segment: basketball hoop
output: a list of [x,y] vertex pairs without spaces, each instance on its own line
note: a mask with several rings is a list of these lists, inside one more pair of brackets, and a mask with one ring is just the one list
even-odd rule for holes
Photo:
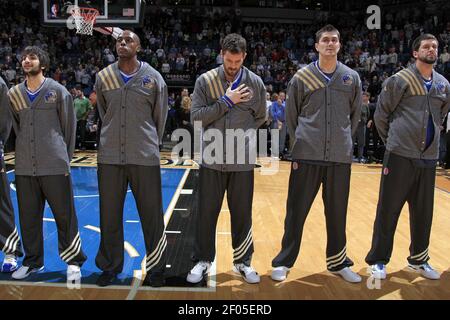
[[76,33],[86,35],[92,35],[96,18],[99,14],[98,10],[94,8],[83,7],[79,7],[75,6],[72,10],[71,14],[74,19],[75,25],[77,30]]

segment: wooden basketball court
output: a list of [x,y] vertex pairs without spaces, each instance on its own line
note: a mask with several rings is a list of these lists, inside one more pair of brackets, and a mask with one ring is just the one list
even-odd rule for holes
[[217,231],[217,257],[207,287],[194,288],[165,287],[160,289],[139,287],[139,280],[134,281],[130,287],[119,290],[80,286],[82,289],[68,289],[63,286],[39,283],[23,285],[10,282],[6,284],[0,283],[0,299],[73,299],[77,300],[96,299],[142,299],[213,300],[217,299],[234,300],[243,300],[342,299],[450,299],[450,234],[450,172],[439,171],[436,181],[434,218],[430,246],[430,263],[442,273],[441,280],[433,281],[424,279],[406,269],[409,243],[410,239],[409,230],[408,210],[406,205],[398,224],[391,263],[387,266],[388,278],[380,283],[368,282],[364,258],[370,246],[377,201],[381,166],[353,164],[347,227],[347,255],[356,263],[352,269],[364,277],[360,284],[350,284],[326,271],[325,257],[326,235],[322,200],[319,192],[305,225],[300,254],[286,281],[280,284],[270,279],[271,261],[280,248],[283,229],[290,166],[288,162],[280,162],[279,172],[274,175],[261,175],[258,168],[255,177],[255,187],[253,217],[253,236],[255,251],[253,258],[253,265],[262,277],[260,285],[251,285],[246,283],[232,272],[232,255],[229,211],[225,201],[219,220]]

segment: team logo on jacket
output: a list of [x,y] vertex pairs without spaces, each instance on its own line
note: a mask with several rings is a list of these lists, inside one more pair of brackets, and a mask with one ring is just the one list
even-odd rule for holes
[[442,94],[445,94],[445,87],[446,87],[444,82],[437,82],[436,87],[438,92]]
[[389,174],[389,170],[386,166],[383,170],[383,175],[388,175]]
[[142,82],[142,86],[148,89],[152,89],[153,88],[155,84],[150,76],[145,76],[144,78],[143,76]]
[[353,79],[351,75],[349,74],[347,74],[343,76],[342,79],[344,85],[352,85],[353,83]]
[[56,91],[52,90],[51,90],[47,92],[44,98],[47,104],[48,103],[55,103],[57,100],[57,95]]

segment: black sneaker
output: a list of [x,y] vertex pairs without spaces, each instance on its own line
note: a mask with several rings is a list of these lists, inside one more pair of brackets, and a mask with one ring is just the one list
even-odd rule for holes
[[96,282],[97,285],[101,287],[103,287],[111,285],[117,277],[117,273],[115,272],[108,271],[104,271],[99,277]]
[[165,284],[165,280],[164,273],[162,272],[154,272],[147,274],[143,282],[144,287],[145,286],[158,287],[163,287]]

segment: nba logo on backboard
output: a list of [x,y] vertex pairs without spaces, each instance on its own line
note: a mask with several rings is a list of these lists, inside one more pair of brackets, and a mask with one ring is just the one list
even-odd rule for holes
[[124,8],[123,11],[123,16],[126,17],[133,17],[135,15],[135,11],[134,8]]

